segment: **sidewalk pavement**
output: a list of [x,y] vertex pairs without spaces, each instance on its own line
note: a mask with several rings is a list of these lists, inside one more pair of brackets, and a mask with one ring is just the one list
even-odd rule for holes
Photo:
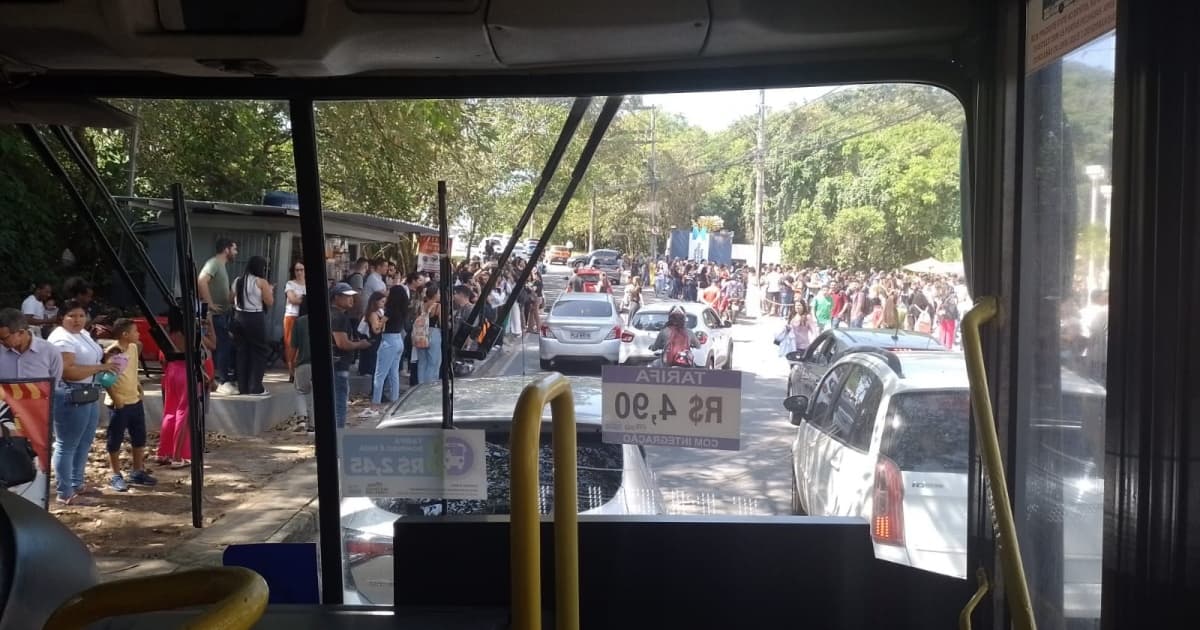
[[[95,559],[102,581],[108,581],[163,574],[207,566],[221,566],[224,549],[230,544],[308,542],[315,541],[317,530],[317,464],[315,459],[310,459],[277,476],[259,490],[254,500],[248,501],[226,513],[224,517],[208,526],[198,535],[181,544],[161,559],[146,559],[100,556]],[[502,350],[494,351],[476,365],[475,373],[486,372],[488,365],[511,352],[507,346]]]

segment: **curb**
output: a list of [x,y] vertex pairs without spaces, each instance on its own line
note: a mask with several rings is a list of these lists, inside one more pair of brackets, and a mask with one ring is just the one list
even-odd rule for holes
[[311,542],[317,533],[318,513],[318,505],[317,498],[315,497],[291,517],[273,534],[263,541],[269,543],[284,543]]

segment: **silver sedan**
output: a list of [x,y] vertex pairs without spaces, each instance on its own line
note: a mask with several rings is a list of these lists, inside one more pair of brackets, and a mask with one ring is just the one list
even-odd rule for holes
[[562,360],[579,361],[596,361],[613,364],[619,362],[621,347],[622,319],[609,293],[565,293],[556,301],[542,324],[539,340],[539,356],[541,370],[551,370],[554,362]]

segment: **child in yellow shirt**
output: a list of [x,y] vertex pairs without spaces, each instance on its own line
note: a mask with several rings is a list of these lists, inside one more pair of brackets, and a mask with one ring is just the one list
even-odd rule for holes
[[[144,470],[144,464],[147,435],[142,389],[138,376],[140,348],[140,335],[134,320],[123,318],[115,321],[111,330],[118,341],[107,353],[106,361],[115,362],[120,369],[116,382],[108,387],[107,403],[111,411],[107,431],[107,450],[112,473],[109,485],[118,492],[128,491],[128,483],[149,486],[155,485],[158,481]],[[122,473],[120,458],[121,444],[127,431],[132,448],[132,469],[127,482]]]

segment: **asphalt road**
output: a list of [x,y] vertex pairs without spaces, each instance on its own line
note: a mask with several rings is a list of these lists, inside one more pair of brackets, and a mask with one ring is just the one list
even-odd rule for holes
[[[777,356],[772,340],[780,321],[776,318],[760,321],[744,320],[730,329],[735,341],[734,368],[752,375],[744,388],[742,402],[741,451],[729,451],[666,447],[646,447],[649,462],[657,477],[671,514],[767,515],[788,514],[790,507],[790,443],[795,431],[782,407],[788,369],[787,362]],[[488,375],[532,374],[539,372],[537,336],[525,335],[522,352],[511,351],[491,366]],[[552,304],[565,287],[569,272],[565,266],[550,266],[544,276],[547,304]],[[599,367],[580,366],[563,371],[568,375],[599,375]],[[648,304],[658,300],[647,290],[644,295]],[[616,299],[620,300],[621,288],[615,287]]]

